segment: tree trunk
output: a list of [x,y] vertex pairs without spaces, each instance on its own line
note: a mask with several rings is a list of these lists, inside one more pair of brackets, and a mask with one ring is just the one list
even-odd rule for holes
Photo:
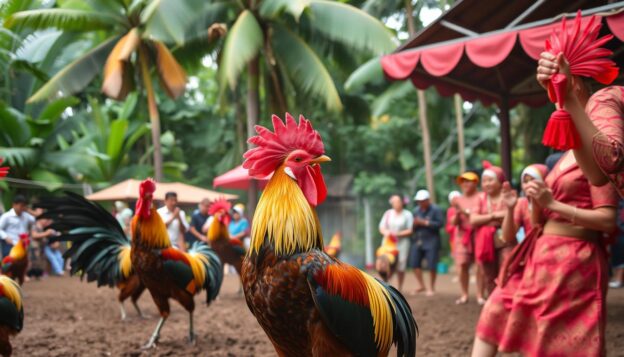
[[[433,180],[433,172],[431,155],[430,136],[428,127],[426,102],[425,93],[423,90],[417,90],[419,113],[419,121],[423,143],[423,153],[425,164],[425,168],[427,188],[430,194],[432,202],[436,202],[435,186]],[[407,26],[410,37],[416,33],[413,15],[413,8],[411,0],[405,0],[405,6]]]
[[464,135],[463,128],[464,130],[463,119],[462,100],[459,94],[455,94],[454,97],[455,110],[456,118],[457,134],[458,154],[460,166],[460,171],[461,173],[465,172],[466,168],[465,155],[464,150],[465,146],[464,139]]
[[163,178],[163,171],[162,166],[163,162],[162,155],[160,137],[161,133],[160,124],[160,120],[158,110],[155,99],[155,94],[149,70],[148,57],[148,51],[143,45],[139,49],[139,59],[142,78],[146,93],[148,105],[148,110],[151,124],[151,128],[153,151],[153,156],[154,174],[156,182],[162,182]]
[[[248,137],[255,135],[255,127],[258,123],[259,111],[259,57],[255,56],[248,64],[247,113],[247,131]],[[253,217],[257,204],[258,194],[258,187],[256,179],[251,181],[248,191],[248,205],[247,210],[249,219]],[[253,147],[250,143],[249,148]]]

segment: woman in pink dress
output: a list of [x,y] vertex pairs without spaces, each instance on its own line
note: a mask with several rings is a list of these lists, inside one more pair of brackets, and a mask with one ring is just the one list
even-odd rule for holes
[[502,239],[501,225],[507,211],[503,202],[502,187],[506,180],[502,169],[485,162],[485,169],[481,176],[482,187],[483,193],[477,210],[470,214],[470,223],[475,229],[475,257],[478,269],[477,274],[481,275],[481,283],[477,287],[482,298],[478,300],[479,305],[485,303],[484,297],[486,297],[491,293],[495,286],[494,282],[497,275],[500,264],[511,249],[511,244],[505,243]]
[[[511,188],[508,183],[503,185],[503,197],[504,203],[507,208],[507,213],[503,221],[502,228],[503,240],[512,244],[517,244],[516,235],[521,226],[524,229],[525,235],[529,233],[532,227],[531,216],[532,206],[527,197],[522,197],[518,198],[517,192]],[[521,183],[522,191],[526,194],[527,188],[529,183],[534,180],[544,181],[549,169],[544,164],[533,164],[526,167],[521,174]]]
[[447,209],[446,216],[445,230],[449,237],[449,243],[451,254],[453,256],[453,248],[455,239],[455,235],[457,228],[456,224],[454,224],[454,219],[457,214],[457,208],[456,210],[457,201],[461,194],[457,191],[451,191],[448,196],[449,204],[449,208]]
[[[478,210],[480,199],[480,194],[478,190],[479,176],[473,172],[465,172],[457,178],[457,182],[461,189],[462,195],[454,200],[455,215],[452,219],[452,225],[456,227],[454,233],[453,256],[456,268],[458,271],[461,293],[460,297],[456,300],[455,304],[464,304],[468,302],[469,274],[471,265],[474,259],[474,232],[469,219],[471,212]],[[477,298],[479,301],[483,299],[478,289],[477,292]],[[478,275],[477,279],[480,283],[480,278]]]
[[499,284],[484,307],[478,323],[472,356],[493,356],[498,352],[519,352],[526,356],[604,356],[605,300],[607,279],[606,234],[614,231],[617,194],[611,185],[591,186],[571,151],[566,153],[553,169],[544,182],[534,180],[527,185],[527,196],[533,200],[540,224],[535,225],[523,243],[515,248],[508,264],[499,276]]

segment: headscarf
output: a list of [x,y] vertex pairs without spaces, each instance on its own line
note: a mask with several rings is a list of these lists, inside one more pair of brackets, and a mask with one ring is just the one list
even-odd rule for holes
[[524,177],[527,175],[538,181],[544,181],[546,176],[547,175],[549,170],[548,169],[546,165],[540,164],[532,164],[528,166],[522,171],[521,178],[522,183],[524,181]]
[[498,182],[502,183],[506,181],[506,177],[503,170],[500,167],[492,165],[489,161],[484,160],[483,162],[483,166],[484,170],[482,173],[482,178],[485,177],[490,177],[494,178],[498,180]]

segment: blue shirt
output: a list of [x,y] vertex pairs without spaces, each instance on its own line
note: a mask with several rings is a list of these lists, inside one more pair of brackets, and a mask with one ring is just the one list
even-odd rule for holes
[[439,207],[431,203],[426,211],[421,210],[417,205],[413,212],[413,216],[422,219],[429,221],[429,226],[414,226],[412,238],[412,242],[421,244],[426,248],[437,248],[440,244],[440,229],[444,224],[444,219],[442,211]]
[[[200,234],[203,234],[202,231],[203,226],[209,217],[208,215],[203,215],[198,208],[196,209],[191,216],[191,220],[190,225],[196,229]],[[199,240],[189,230],[185,234],[185,239],[186,243],[189,247],[195,242]]]
[[248,230],[249,228],[249,224],[246,218],[242,218],[238,221],[236,221],[232,220],[230,223],[228,228],[230,236],[232,237]]

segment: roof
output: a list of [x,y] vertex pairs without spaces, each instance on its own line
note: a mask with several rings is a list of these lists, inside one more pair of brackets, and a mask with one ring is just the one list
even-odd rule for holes
[[[507,98],[512,105],[522,102],[531,105],[544,105],[547,100],[545,92],[535,81],[536,58],[541,50],[544,40],[550,33],[548,25],[559,23],[563,12],[572,17],[578,9],[584,10],[583,15],[596,14],[605,18],[601,34],[612,32],[620,39],[611,40],[607,47],[614,51],[613,59],[618,63],[624,63],[624,12],[624,1],[609,4],[607,1],[559,0],[518,1],[498,0],[460,0],[449,10],[398,48],[395,53],[382,59],[383,70],[391,79],[404,79],[393,76],[388,69],[388,61],[395,59],[395,64],[402,66],[407,78],[411,78],[416,86],[422,89],[434,85],[442,95],[450,95],[458,92],[467,100],[480,100],[486,104],[500,103]],[[622,83],[622,75],[617,81]]]

